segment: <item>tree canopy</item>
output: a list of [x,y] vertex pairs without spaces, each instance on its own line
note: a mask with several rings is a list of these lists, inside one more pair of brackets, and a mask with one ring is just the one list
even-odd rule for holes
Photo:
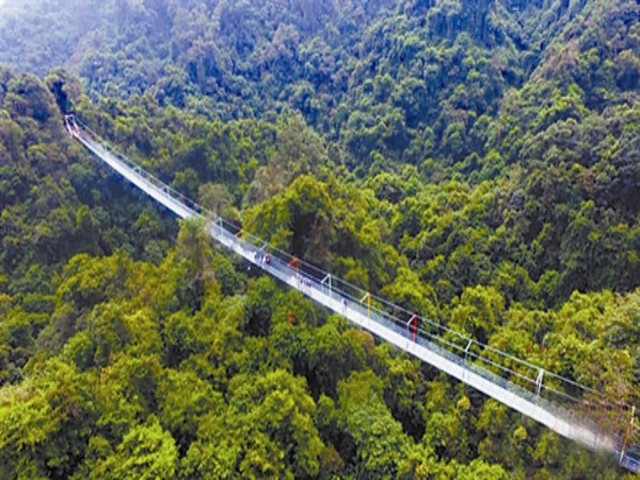
[[265,276],[209,239],[201,222],[179,222],[85,152],[63,129],[63,114],[73,112],[114,147],[171,186],[268,243],[452,329],[602,393],[614,401],[640,405],[640,57],[640,4],[629,1],[456,0],[274,1],[5,0],[0,7],[0,121],[0,478],[615,478],[623,475],[614,458],[586,451],[354,327]]

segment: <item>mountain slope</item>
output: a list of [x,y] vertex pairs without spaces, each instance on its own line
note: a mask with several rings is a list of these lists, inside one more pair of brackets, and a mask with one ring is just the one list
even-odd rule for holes
[[[640,4],[626,0],[558,0],[194,1],[9,1],[0,7],[0,61],[13,66],[0,73],[0,477],[139,478],[143,471],[161,477],[384,478],[609,478],[622,476],[613,459],[587,452],[350,327],[210,245],[199,224],[180,224],[93,160],[63,132],[61,116],[71,110],[119,150],[179,190],[274,245],[462,333],[606,394],[612,401],[639,405],[640,153]],[[596,411],[597,421],[610,422],[610,411]]]

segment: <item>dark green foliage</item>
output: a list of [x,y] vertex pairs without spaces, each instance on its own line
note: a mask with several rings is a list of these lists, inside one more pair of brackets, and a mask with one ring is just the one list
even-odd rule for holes
[[7,0],[0,8],[0,59],[14,70],[0,68],[0,478],[611,478],[621,476],[613,458],[591,454],[453,381],[322,310],[212,244],[199,222],[179,222],[90,156],[63,131],[63,114],[73,112],[124,154],[206,208],[276,246],[408,309],[606,394],[611,400],[639,404],[640,314],[640,6],[634,1],[450,0],[289,1],[93,1]]

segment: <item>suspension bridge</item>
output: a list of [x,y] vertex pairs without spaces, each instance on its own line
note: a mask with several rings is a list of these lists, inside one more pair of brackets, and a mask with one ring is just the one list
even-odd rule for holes
[[434,321],[410,312],[269,245],[205,209],[115,151],[86,125],[73,115],[66,115],[65,124],[69,134],[112,169],[152,198],[182,218],[202,218],[212,238],[260,269],[332,311],[342,315],[354,324],[481,392],[547,427],[560,435],[595,451],[607,451],[614,455],[621,466],[635,473],[640,472],[640,451],[635,442],[634,420],[635,408],[623,402],[611,402],[594,390],[465,336]]

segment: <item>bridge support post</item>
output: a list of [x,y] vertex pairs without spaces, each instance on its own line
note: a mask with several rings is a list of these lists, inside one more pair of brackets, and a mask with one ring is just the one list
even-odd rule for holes
[[408,321],[406,325],[407,325],[407,331],[411,339],[411,335],[414,342],[416,341],[417,333],[417,324],[418,318],[417,314],[414,314]]
[[366,300],[367,300],[367,306],[368,316],[370,319],[371,315],[371,295],[370,293],[366,293],[362,298],[360,301],[360,305],[361,304]]
[[543,369],[540,369],[535,383],[536,393],[539,397],[542,386],[544,371]]
[[469,350],[473,343],[473,339],[469,339],[469,341],[467,345],[464,350],[464,358],[466,364],[468,360],[468,354]]
[[325,285],[328,287],[329,295],[331,298],[332,290],[332,278],[331,274],[327,274],[323,279],[322,278],[321,285]]
[[625,456],[628,442],[632,432],[635,418],[635,413],[636,407],[632,406],[630,419],[627,426],[627,430],[625,434],[619,457],[619,464],[622,464]]

